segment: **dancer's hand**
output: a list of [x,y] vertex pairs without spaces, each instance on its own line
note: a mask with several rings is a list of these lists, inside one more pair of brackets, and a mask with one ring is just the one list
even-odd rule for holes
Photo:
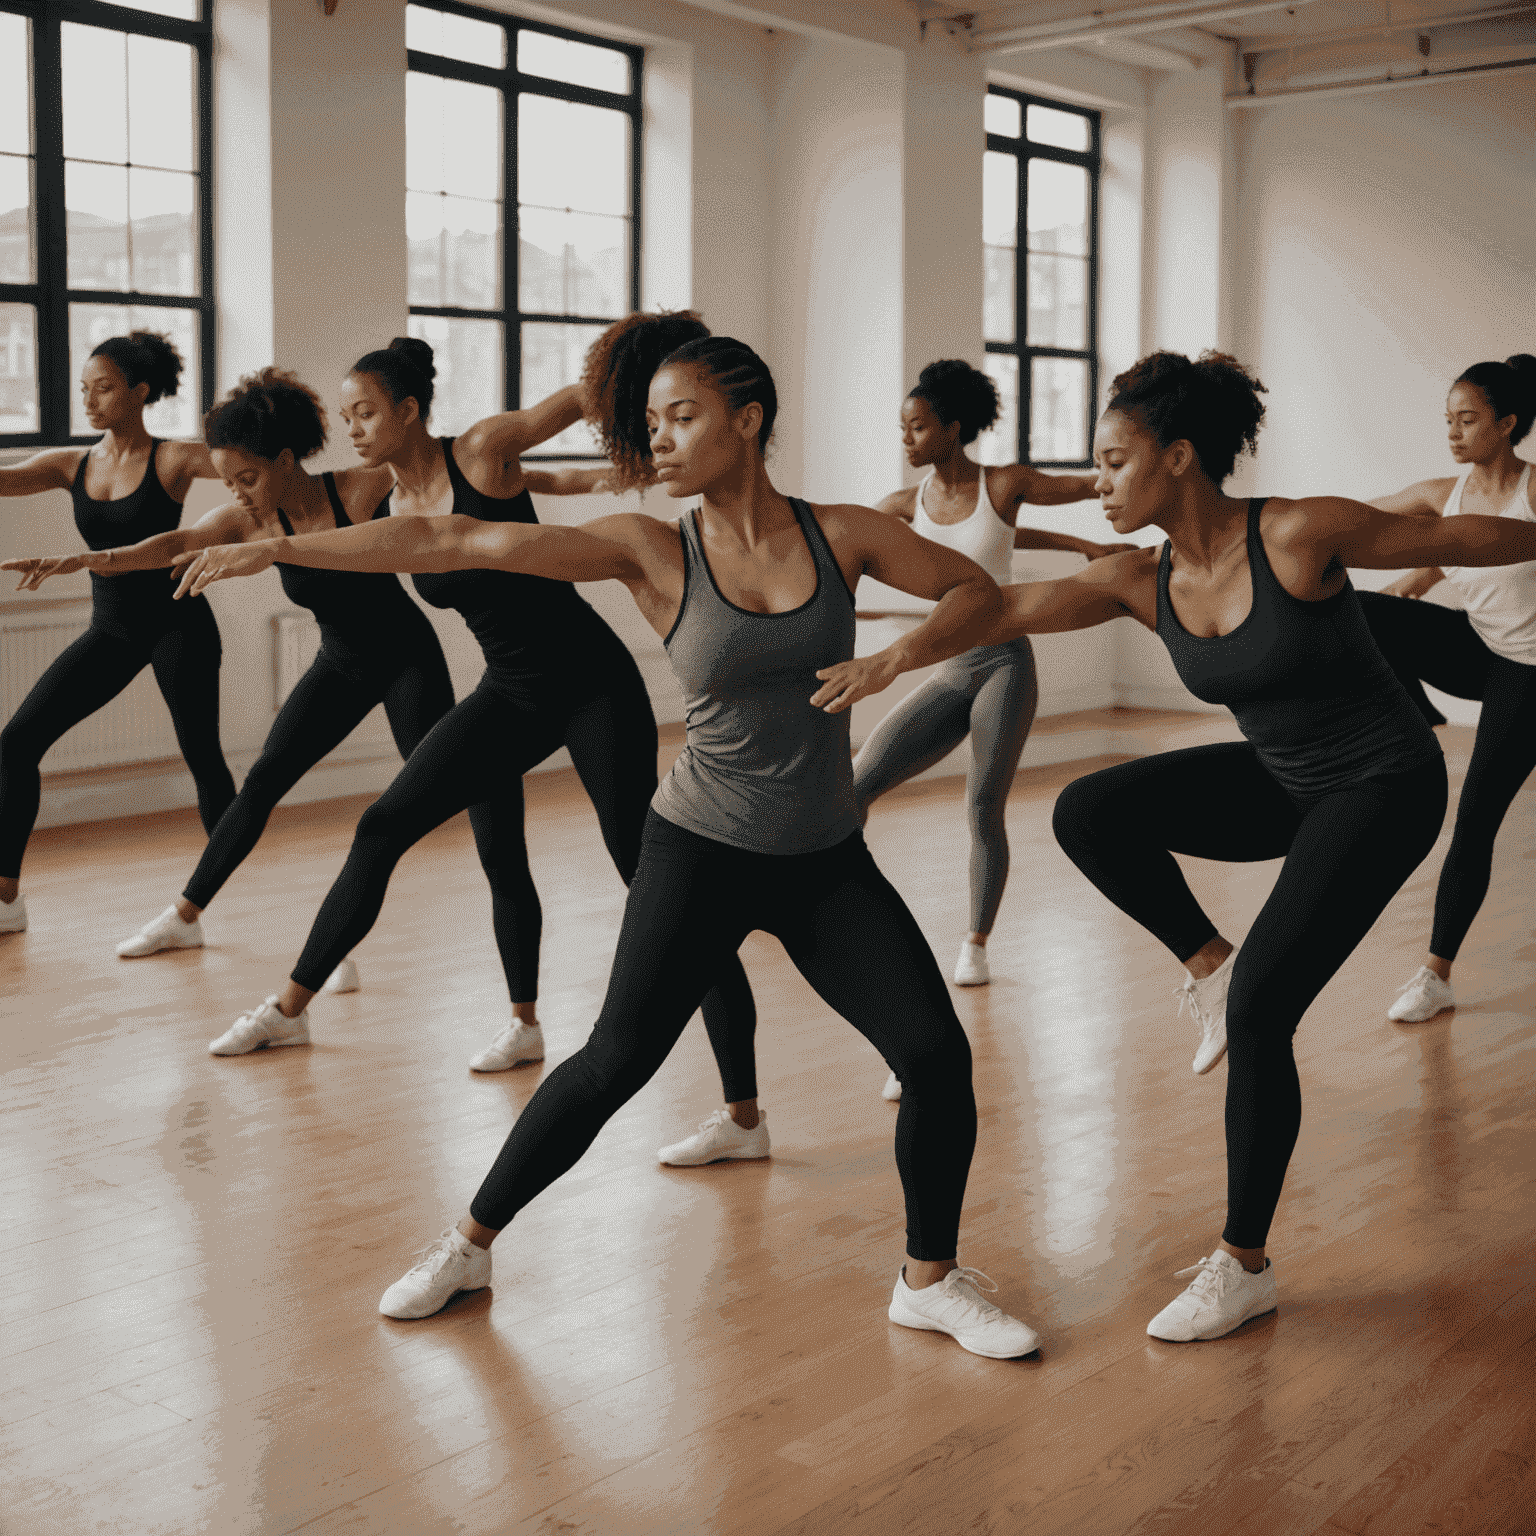
[[181,571],[181,581],[174,595],[178,598],[200,595],[209,585],[218,580],[258,574],[272,566],[276,557],[276,541],[263,540],[249,543],[215,545],[196,551],[189,551],[175,556],[171,564]]
[[1386,595],[1415,599],[1421,598],[1443,579],[1443,573],[1436,567],[1416,569],[1383,588],[1382,592]]
[[37,590],[48,577],[72,574],[83,569],[106,569],[105,552],[87,552],[64,557],[19,558],[0,562],[0,570],[21,572],[21,578],[15,591]]
[[810,699],[811,704],[833,714],[844,712],[860,699],[884,690],[900,674],[885,652],[858,658],[817,671],[816,677],[825,683]]

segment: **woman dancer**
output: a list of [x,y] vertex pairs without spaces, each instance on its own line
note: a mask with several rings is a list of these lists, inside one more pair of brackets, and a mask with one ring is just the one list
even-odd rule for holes
[[[1154,1337],[1181,1341],[1219,1337],[1277,1305],[1274,1272],[1264,1248],[1300,1123],[1301,1099],[1291,1040],[1303,1014],[1432,846],[1444,816],[1447,780],[1438,742],[1371,640],[1346,567],[1391,568],[1427,562],[1482,566],[1536,559],[1536,526],[1479,515],[1436,522],[1395,516],[1339,497],[1233,499],[1220,491],[1240,451],[1253,446],[1263,417],[1262,388],[1234,359],[1208,352],[1197,362],[1161,351],[1116,378],[1095,438],[1098,489],[1111,523],[1122,535],[1156,524],[1169,535],[1162,547],[1113,556],[1070,578],[1009,588],[998,636],[1078,630],[1129,614],[1160,635],[1185,685],[1204,701],[1229,705],[1247,740],[1164,753],[1090,774],[1067,786],[1056,803],[1053,823],[1060,845],[1099,889],[1164,943],[1189,968],[1186,989],[1203,1030],[1197,1072],[1230,1050],[1226,1104],[1228,1216],[1220,1247],[1192,1269],[1195,1281],[1147,1326]],[[1194,899],[1171,853],[1232,862],[1285,858],[1276,885],[1239,951],[1222,936]]]
[[48,449],[11,468],[0,468],[0,495],[19,496],[57,488],[71,492],[77,529],[96,558],[92,562],[92,611],[88,629],[49,666],[0,733],[0,933],[27,928],[26,904],[19,888],[21,863],[40,805],[40,761],[64,733],[121,694],[146,665],[151,667],[172,719],[180,750],[195,782],[200,819],[210,833],[236,793],[220,744],[218,679],[222,642],[208,603],[173,603],[174,585],[162,570],[108,580],[115,549],[176,527],[191,484],[195,478],[218,478],[204,445],[153,438],[144,425],[145,406],[176,394],[183,359],[165,336],[139,330],[98,344],[82,369],[81,384],[88,423],[104,435],[91,447]]
[[[868,1037],[908,1085],[897,1124],[896,1153],[906,1198],[909,1256],[889,1309],[894,1322],[951,1334],[973,1352],[1004,1358],[1035,1349],[1035,1333],[985,1300],[978,1287],[992,1282],[955,1264],[960,1209],[976,1131],[968,1046],[938,968],[914,920],[864,848],[852,786],[847,706],[905,671],[958,653],[997,612],[997,587],[974,563],[863,507],[810,507],[771,486],[762,457],[776,414],[775,388],[762,359],[738,341],[715,337],[685,343],[648,382],[648,442],[629,427],[630,457],[650,460],[670,498],[701,497],[701,507],[675,524],[636,514],[604,518],[582,528],[537,528],[418,517],[276,544],[270,556],[342,568],[441,571],[490,566],[565,580],[619,579],[665,643],[690,700],[688,745],[653,801],[603,1008],[586,1046],[550,1073],[522,1113],[466,1217],[380,1300],[385,1315],[410,1319],[436,1313],[456,1291],[490,1284],[490,1243],[524,1205],[575,1164],[609,1118],[659,1069],[716,974],[755,927],[775,933],[818,993]],[[939,604],[925,623],[881,655],[854,661],[853,583],[864,572]],[[260,545],[193,556],[182,589],[196,591]]]
[[[321,650],[279,711],[256,764],[212,833],[201,859],[179,899],[116,949],[119,956],[132,958],[203,945],[199,916],[255,845],[281,797],[382,702],[400,755],[405,758],[454,702],[447,667],[432,626],[393,576],[322,573],[281,565],[280,578],[289,600],[312,611],[321,627]],[[80,566],[110,573],[168,569],[175,554],[206,547],[350,526],[387,512],[392,479],[385,470],[356,469],[310,477],[302,463],[323,448],[329,431],[319,397],[292,374],[271,366],[247,377],[204,417],[203,430],[213,463],[238,501],[210,512],[191,528],[163,533],[114,552],[108,565],[95,555],[66,560],[6,561],[3,569],[31,570],[23,585],[34,588],[51,575]],[[329,992],[357,987],[356,965],[346,959],[325,983]]]
[[[1360,594],[1373,635],[1389,663],[1425,708],[1432,710],[1420,687],[1421,680],[1457,697],[1482,700],[1472,755],[1456,811],[1454,836],[1438,882],[1432,931],[1425,963],[1402,988],[1386,1014],[1393,1021],[1420,1022],[1456,1005],[1450,981],[1453,961],[1488,891],[1495,841],[1508,808],[1536,765],[1536,563],[1488,569],[1432,565],[1413,571],[1379,592]],[[1372,504],[1390,512],[1427,517],[1478,514],[1530,522],[1536,519],[1536,486],[1529,464],[1513,452],[1536,420],[1536,357],[1518,354],[1504,362],[1481,362],[1463,372],[1449,391],[1446,412],[1452,456],[1465,467],[1457,477],[1426,481]],[[1466,604],[1464,611],[1415,601],[1446,579]]]
[[[209,1044],[213,1055],[235,1055],[309,1040],[307,1003],[378,919],[391,874],[405,852],[435,827],[467,807],[492,893],[494,930],[513,1004],[513,1020],[469,1064],[474,1071],[499,1071],[545,1055],[536,1007],[541,911],[524,843],[521,775],[565,744],[595,807],[608,850],[626,881],[635,870],[649,787],[655,785],[656,727],[643,682],[629,652],[570,584],[502,571],[467,568],[416,575],[415,588],[428,603],[460,612],[481,645],[488,667],[478,687],[434,726],[378,801],[361,818],[347,862],[324,902],[289,982]],[[392,512],[436,521],[453,512],[463,525],[537,523],[517,456],[580,419],[579,391],[567,388],[534,408],[489,417],[456,439],[435,439],[427,430],[435,369],[428,344],[399,337],[388,348],[362,357],[342,385],[342,410],[354,447],[367,468],[388,466],[394,481]],[[738,963],[723,969],[705,1011],[715,1033],[726,1010],[751,1014],[751,993]],[[211,567],[226,575],[250,574],[272,564],[277,541],[222,546]],[[367,525],[390,540],[395,525],[382,518]],[[365,532],[349,528],[308,540]]]

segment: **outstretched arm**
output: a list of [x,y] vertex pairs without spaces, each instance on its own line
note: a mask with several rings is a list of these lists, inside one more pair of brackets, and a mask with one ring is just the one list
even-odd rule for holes
[[1311,518],[1317,518],[1321,545],[1343,566],[1372,569],[1393,569],[1405,567],[1490,566],[1536,561],[1536,522],[1467,513],[1452,518],[1404,516],[1342,498],[1309,498],[1297,504]]
[[1371,499],[1365,504],[1382,511],[1402,516],[1429,518],[1441,517],[1455,480],[1442,478],[1416,483],[1399,492]]
[[1071,535],[1024,527],[1016,527],[1013,547],[1017,550],[1048,550],[1077,553],[1092,561],[1107,555],[1135,549],[1137,545],[1124,542],[1101,544]]
[[1060,580],[1008,585],[1002,589],[1003,615],[984,643],[997,644],[1031,634],[1060,633],[1090,628],[1127,615],[1155,630],[1157,551],[1137,548],[1091,564],[1086,570]]
[[11,466],[0,468],[0,496],[19,496],[33,494],[50,489],[70,489],[84,451],[76,448],[48,449]]
[[1096,474],[1048,474],[1027,463],[1002,467],[993,471],[1001,493],[996,499],[997,504],[1011,510],[1022,504],[1049,506],[1060,505],[1096,498]]
[[582,401],[579,388],[573,385],[563,388],[531,406],[498,414],[479,421],[461,435],[455,445],[455,454],[461,468],[471,474],[471,464],[477,463],[485,471],[498,473],[515,468],[518,459],[582,419]]
[[584,468],[565,468],[549,471],[525,469],[523,475],[524,486],[533,494],[554,495],[596,494],[610,489],[611,465],[605,464]]

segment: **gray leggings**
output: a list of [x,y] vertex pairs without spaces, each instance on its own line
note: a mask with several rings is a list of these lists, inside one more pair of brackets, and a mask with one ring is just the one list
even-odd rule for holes
[[1010,867],[1005,822],[1005,803],[1036,711],[1038,690],[1033,653],[1027,636],[1001,645],[978,647],[948,661],[889,713],[865,742],[854,763],[855,792],[863,815],[875,799],[942,760],[969,734],[972,739],[972,760],[967,780],[966,806],[971,832],[970,883],[970,931],[987,935],[993,928]]

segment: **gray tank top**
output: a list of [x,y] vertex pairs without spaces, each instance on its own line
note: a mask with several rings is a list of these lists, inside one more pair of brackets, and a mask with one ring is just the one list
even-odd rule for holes
[[808,504],[790,499],[817,570],[814,594],[801,607],[778,614],[753,613],[728,602],[718,589],[703,550],[694,512],[680,519],[686,584],[679,614],[664,643],[686,699],[687,743],[651,803],[661,817],[698,835],[756,853],[794,855],[829,849],[859,829],[849,738],[850,712],[830,715],[808,703],[819,684],[814,673],[854,655],[855,625],[853,596]]

